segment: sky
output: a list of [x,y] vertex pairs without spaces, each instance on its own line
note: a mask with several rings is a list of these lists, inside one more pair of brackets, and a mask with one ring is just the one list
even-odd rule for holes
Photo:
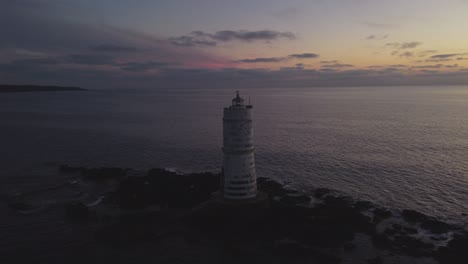
[[167,1],[145,0],[133,1],[117,0],[0,0],[0,83],[78,86],[89,88],[114,89],[152,88],[287,87],[419,85],[468,85],[468,0],[324,0],[284,1],[238,0],[234,1],[216,0],[173,0]]

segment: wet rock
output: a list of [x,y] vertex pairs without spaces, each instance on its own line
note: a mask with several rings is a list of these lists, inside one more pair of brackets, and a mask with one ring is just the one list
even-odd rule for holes
[[95,232],[95,239],[99,242],[109,244],[116,246],[128,245],[138,243],[146,242],[151,240],[155,237],[155,233],[149,228],[150,224],[134,221],[121,221],[119,222],[110,224],[102,227]]
[[372,264],[381,264],[383,263],[383,259],[380,257],[377,257],[373,258],[367,259],[367,263]]
[[419,231],[415,228],[409,227],[403,227],[403,229],[402,229],[405,233],[410,234],[417,234],[418,232]]
[[121,179],[125,177],[127,173],[130,169],[119,168],[111,167],[104,167],[100,168],[94,168],[81,170],[81,174],[84,180],[90,180],[97,181],[111,179]]
[[32,204],[24,202],[20,202],[18,201],[16,202],[12,202],[7,205],[12,209],[17,210],[31,210],[35,208]]
[[[357,232],[371,235],[375,248],[388,250],[390,254],[418,256],[432,256],[434,247],[410,235],[416,234],[418,230],[407,224],[394,224],[381,234],[377,233],[376,225],[383,220],[390,218],[392,214],[389,210],[377,207],[368,201],[356,202],[348,196],[337,196],[331,189],[319,188],[314,194],[323,201],[311,207],[303,205],[310,202],[311,198],[296,191],[286,189],[282,184],[266,178],[258,178],[258,189],[277,199],[270,200],[269,206],[251,207],[235,203],[227,206],[219,201],[204,202],[211,199],[213,193],[219,189],[220,181],[220,174],[203,173],[182,175],[161,169],[152,169],[144,177],[124,177],[120,182],[120,186],[111,196],[111,200],[124,209],[139,209],[154,205],[163,208],[155,218],[131,216],[127,220],[113,219],[95,234],[98,239],[107,243],[126,244],[153,240],[173,222],[161,223],[157,222],[174,212],[183,212],[181,217],[174,218],[178,230],[183,230],[183,236],[187,237],[190,243],[199,243],[196,241],[208,241],[215,243],[221,243],[235,249],[251,249],[257,247],[277,255],[285,260],[294,259],[301,263],[305,260],[320,263],[338,263],[340,258],[323,253],[332,250],[354,250],[353,240]],[[407,222],[421,225],[425,228],[441,228],[440,223],[434,222],[432,218],[412,210],[403,210],[402,215]],[[460,255],[456,241],[439,251],[439,259],[446,259],[453,251]],[[364,215],[362,211],[372,209],[373,218]],[[382,263],[380,258],[368,259],[368,263]],[[150,210],[137,210],[146,212]]]
[[367,210],[375,206],[374,204],[368,201],[357,201],[356,203],[355,201],[354,207],[358,210],[362,211]]
[[447,224],[443,222],[435,220],[429,220],[422,223],[421,226],[423,228],[430,231],[435,234],[439,234],[448,232],[450,229],[450,225]]
[[405,220],[406,221],[412,223],[422,222],[430,220],[430,217],[422,213],[412,210],[411,210],[406,209],[402,211],[402,215]]
[[428,243],[423,242],[411,236],[399,235],[400,236],[395,236],[394,243],[394,248],[396,248],[400,250],[407,255],[417,257],[431,256],[433,245]]
[[296,191],[286,189],[283,185],[271,179],[263,177],[259,177],[257,180],[258,189],[263,192],[268,193],[270,197],[279,196],[284,196],[291,193],[293,193]]
[[88,220],[90,212],[87,206],[80,202],[75,202],[68,204],[66,207],[66,213],[67,217],[73,220],[84,221],[84,220]]
[[334,192],[333,191],[333,190],[325,188],[318,188],[316,189],[314,194],[316,198],[323,198],[328,195]]
[[327,254],[323,252],[314,249],[301,244],[295,241],[282,240],[284,241],[276,241],[274,248],[275,255],[279,256],[279,257],[283,258],[289,262],[292,259],[307,259],[309,258],[319,263],[331,264],[340,263],[341,259],[335,255]]
[[384,220],[390,218],[392,215],[392,213],[388,210],[380,208],[375,208],[373,211],[374,215],[373,220],[374,223],[379,223]]
[[432,236],[429,237],[429,238],[434,241],[442,241],[448,239],[446,237]]
[[436,255],[437,260],[441,263],[465,264],[468,263],[468,232],[462,232],[464,233],[455,235],[453,239],[448,243],[446,247],[440,247]]
[[392,226],[384,231],[385,234],[392,236],[397,234],[404,235],[411,234],[415,234],[417,233],[417,229],[410,227],[403,226],[399,224],[392,224]]
[[385,229],[383,233],[388,236],[393,236],[397,234],[401,234],[401,231],[394,228],[388,228],[386,229]]
[[346,243],[343,245],[343,249],[347,251],[350,251],[355,249],[356,247],[356,245],[350,242]]
[[310,202],[311,200],[311,198],[309,196],[301,194],[302,195],[287,195],[281,198],[280,201],[283,203],[294,205],[302,204],[306,204]]
[[185,175],[181,175],[161,169],[151,169],[145,177],[127,177],[121,183],[119,188],[112,196],[115,201],[124,209],[139,209],[144,208],[150,205],[158,205],[169,208],[190,208],[210,199],[212,193],[219,189],[219,185],[220,175],[209,173],[198,173]]
[[63,165],[59,166],[59,171],[63,173],[81,173],[81,172],[86,170],[86,168],[85,167],[77,166],[75,166]]
[[328,195],[323,199],[324,203],[328,206],[344,208],[352,209],[353,207],[353,201],[351,197],[345,196],[334,196]]
[[391,250],[393,246],[393,242],[389,237],[384,234],[380,234],[376,233],[372,235],[372,241],[374,246],[379,249],[387,250]]

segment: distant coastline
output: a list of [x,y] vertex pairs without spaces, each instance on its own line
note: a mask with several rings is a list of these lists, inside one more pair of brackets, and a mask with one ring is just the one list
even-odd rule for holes
[[87,89],[76,87],[70,87],[54,86],[50,86],[28,85],[1,85],[0,83],[0,93],[4,93],[25,92],[33,92],[54,91],[83,91],[87,90]]

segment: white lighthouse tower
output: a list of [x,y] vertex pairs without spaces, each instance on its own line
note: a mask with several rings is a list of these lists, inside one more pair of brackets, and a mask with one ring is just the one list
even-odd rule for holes
[[252,199],[257,197],[257,187],[255,166],[254,153],[254,147],[252,121],[252,105],[244,105],[244,100],[239,96],[239,92],[236,92],[236,96],[232,101],[232,105],[224,108],[223,125],[223,171],[222,190],[224,198],[234,200]]

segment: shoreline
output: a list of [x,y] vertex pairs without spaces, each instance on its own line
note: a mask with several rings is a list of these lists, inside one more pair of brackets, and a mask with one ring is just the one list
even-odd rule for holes
[[[220,174],[200,173],[182,174],[163,169],[150,169],[145,176],[127,176],[130,169],[116,168],[95,168],[73,167],[64,165],[60,167],[61,174],[76,175],[80,181],[93,185],[108,185],[111,181],[113,187],[102,193],[102,197],[92,203],[77,199],[64,205],[65,219],[77,225],[89,227],[88,231],[99,247],[119,248],[127,252],[126,258],[132,256],[131,250],[134,246],[157,247],[177,239],[176,245],[167,246],[158,260],[183,255],[187,257],[192,256],[193,250],[207,252],[198,257],[200,261],[212,262],[209,252],[216,251],[216,258],[231,257],[236,260],[248,263],[251,259],[274,263],[278,260],[294,259],[293,263],[304,263],[308,261],[319,263],[344,263],[358,259],[364,263],[383,263],[397,259],[410,263],[457,263],[455,258],[468,259],[464,249],[468,242],[468,232],[465,227],[448,224],[413,210],[403,210],[393,212],[367,201],[356,200],[332,190],[324,188],[314,189],[312,197],[296,190],[287,189],[284,185],[267,178],[258,178],[259,190],[269,195],[267,207],[220,206],[210,201],[213,193],[218,189]],[[17,210],[35,210],[25,204],[16,204]],[[90,252],[82,256],[86,259],[97,253]],[[152,249],[143,254],[150,258]]]
[[34,85],[4,85],[0,84],[0,93],[13,93],[32,92],[36,92],[57,91],[86,91],[88,90],[83,88],[77,87],[70,87],[56,86]]

